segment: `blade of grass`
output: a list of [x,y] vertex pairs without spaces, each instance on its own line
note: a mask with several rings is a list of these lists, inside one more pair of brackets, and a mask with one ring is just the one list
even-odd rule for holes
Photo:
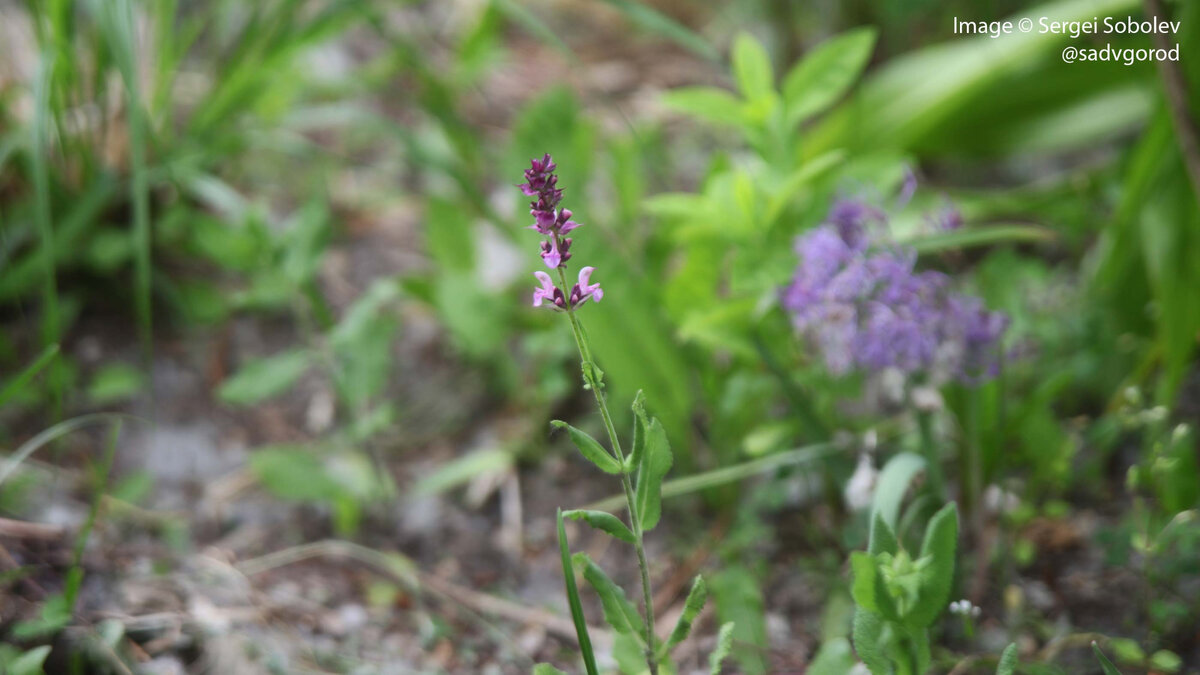
[[655,33],[675,43],[712,62],[719,62],[721,57],[718,51],[700,36],[680,23],[650,7],[635,0],[604,0],[609,4],[621,11],[631,22],[650,32]]
[[[50,99],[55,60],[54,52],[49,49],[43,49],[34,86],[33,138],[31,159],[35,197],[34,216],[39,234],[43,277],[42,296],[43,325],[42,330],[43,345],[47,347],[60,344],[55,242],[52,218],[49,171],[49,130],[52,125]],[[52,371],[50,381],[52,404],[52,419],[56,420],[61,417],[63,394],[62,379]]]
[[598,675],[598,671],[586,621],[583,613],[582,606],[575,579],[575,573],[572,564],[565,530],[563,513],[560,507],[557,512],[557,530],[566,590],[572,617],[575,626],[581,654],[588,675]]
[[137,51],[132,7],[129,0],[108,0],[101,5],[101,26],[124,82],[132,177],[130,197],[133,205],[133,228],[132,235],[135,264],[136,301],[140,341],[147,364],[152,354],[151,261],[151,228],[149,212],[149,193],[145,157],[145,119],[138,74],[136,69]]
[[[833,454],[840,449],[838,445],[831,443],[820,443],[770,455],[765,457],[664,482],[661,489],[663,499],[675,497],[734,482],[780,468],[819,460]],[[615,495],[592,503],[580,508],[588,510],[613,511],[625,507],[625,496]]]
[[13,378],[0,389],[0,408],[19,392],[43,369],[52,362],[59,352],[59,344],[53,344],[46,347],[38,358],[15,377]]
[[133,416],[114,413],[97,413],[77,417],[62,421],[44,430],[24,443],[8,458],[8,462],[0,471],[0,486],[4,483],[22,462],[43,446],[81,428],[94,424],[123,419],[139,419]]
[[964,229],[916,237],[899,242],[914,249],[919,254],[926,254],[944,251],[997,244],[1045,241],[1054,239],[1055,235],[1052,231],[1039,227],[1020,225],[998,225]]

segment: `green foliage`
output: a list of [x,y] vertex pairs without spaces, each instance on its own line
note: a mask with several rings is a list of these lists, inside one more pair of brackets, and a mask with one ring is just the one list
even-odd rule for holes
[[822,112],[844,95],[861,75],[872,53],[877,35],[875,29],[863,28],[845,33],[824,43],[809,53],[789,71],[783,82],[782,91],[789,123],[794,125]]
[[218,391],[218,395],[223,401],[233,404],[250,405],[279,394],[288,389],[309,369],[313,360],[313,355],[307,349],[294,349],[268,357],[251,361],[242,367],[238,372],[223,383]]
[[619,474],[623,472],[622,464],[592,437],[588,434],[562,421],[555,420],[550,423],[556,428],[567,430],[571,440],[583,456],[594,465],[606,473],[613,474]]
[[585,579],[600,598],[606,622],[619,633],[639,635],[644,631],[644,623],[636,608],[627,598],[623,590],[618,586],[584,553],[577,553],[572,557],[575,567],[580,569]]
[[676,646],[686,639],[691,630],[692,624],[703,608],[707,599],[707,590],[702,576],[696,576],[685,602],[684,608],[666,643],[661,648],[662,655],[667,655]]
[[562,513],[564,517],[576,520],[582,520],[591,526],[627,543],[635,543],[635,536],[624,523],[617,517],[607,512],[591,510],[569,510]]
[[1091,646],[1094,654],[1101,667],[1104,675],[1121,675],[1120,672],[1104,654],[1100,649],[1098,645],[1093,641]]
[[1015,670],[1018,663],[1018,655],[1016,643],[1012,643],[1003,651],[999,660],[996,671],[996,675],[1014,675]]
[[673,458],[665,431],[657,419],[652,419],[645,428],[644,439],[644,449],[641,462],[637,469],[635,500],[637,514],[643,530],[651,530],[656,526],[661,516],[661,491],[663,480],[671,467]]
[[719,628],[716,646],[709,657],[710,675],[721,675],[724,660],[731,654],[733,643],[735,625],[731,622],[726,622]]
[[578,641],[581,656],[584,662],[587,675],[599,675],[588,629],[575,579],[575,573],[567,540],[562,510],[558,509],[557,516],[557,535],[559,546],[561,563],[568,602]]
[[873,675],[887,675],[891,673],[925,673],[930,663],[929,628],[946,608],[953,585],[958,527],[957,506],[952,502],[937,512],[928,524],[919,557],[914,558],[902,548],[887,550],[899,544],[882,516],[875,519],[876,551],[853,553],[851,563],[854,577],[852,592],[857,607],[853,627],[854,647]]

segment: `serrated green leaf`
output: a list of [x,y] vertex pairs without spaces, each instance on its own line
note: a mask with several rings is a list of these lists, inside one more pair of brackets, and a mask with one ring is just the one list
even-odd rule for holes
[[727,622],[720,627],[717,638],[717,643],[709,657],[710,675],[720,675],[723,662],[729,655],[732,649],[734,624],[733,622]]
[[1016,643],[1011,643],[1002,653],[997,666],[996,675],[1013,675],[1017,664],[1017,647]]
[[852,595],[857,605],[862,609],[879,614],[892,621],[899,618],[893,599],[889,593],[875,557],[869,553],[857,551],[851,554],[851,567],[853,575]]
[[693,623],[703,608],[707,599],[707,591],[705,583],[702,577],[698,575],[695,579],[685,602],[684,609],[661,652],[662,655],[667,655],[677,645],[688,637]]
[[588,629],[576,583],[574,571],[568,545],[562,510],[558,508],[556,516],[557,532],[560,551],[560,557],[564,580],[569,606],[576,632],[582,658],[584,662],[587,675],[598,675],[598,671]]
[[1093,651],[1105,675],[1121,675],[1121,673],[1104,654],[1100,649],[1095,641],[1092,641],[1092,647]]
[[769,57],[762,45],[750,34],[742,32],[735,37],[732,50],[732,62],[734,78],[744,97],[751,102],[769,97],[773,92],[773,72]]
[[947,607],[953,586],[958,528],[958,513],[956,504],[952,502],[944,507],[935,514],[927,527],[920,558],[929,558],[929,562],[922,573],[918,602],[904,619],[909,626],[927,628]]
[[870,538],[868,548],[869,553],[873,555],[877,555],[881,553],[888,553],[894,555],[899,552],[899,544],[892,530],[879,514],[875,514],[870,532]]
[[631,544],[635,542],[635,537],[625,524],[612,514],[603,511],[587,510],[570,510],[563,512],[564,517],[574,520],[582,520],[594,528],[601,530],[618,539]]
[[879,615],[860,608],[855,612],[852,632],[855,651],[872,675],[892,675],[892,670],[885,652],[884,627],[884,619]]
[[310,353],[303,349],[295,349],[269,357],[248,362],[235,374],[223,382],[218,391],[219,398],[226,403],[241,405],[250,405],[280,393],[292,385],[309,367],[312,358]]
[[572,441],[583,456],[603,471],[610,474],[618,474],[622,472],[622,465],[592,437],[588,434],[562,421],[556,420],[551,422],[554,427],[567,430]]
[[872,28],[860,28],[840,35],[823,43],[808,53],[786,76],[782,89],[788,112],[789,123],[795,124],[822,111],[842,97],[860,76],[870,57],[876,40],[876,31]]
[[644,628],[643,620],[633,605],[627,598],[623,590],[610,579],[605,572],[584,553],[578,553],[573,556],[575,566],[581,568],[584,578],[600,597],[605,620],[617,632],[640,636]]
[[694,86],[673,89],[664,93],[661,100],[666,107],[714,124],[738,126],[744,123],[743,103],[728,91],[714,87]]
[[638,471],[635,500],[637,507],[637,515],[643,531],[649,531],[655,527],[661,516],[661,488],[663,480],[671,467],[673,459],[666,433],[660,422],[655,417],[646,428],[644,456]]
[[539,663],[534,666],[531,675],[567,675],[564,671],[560,670],[552,665],[545,663]]

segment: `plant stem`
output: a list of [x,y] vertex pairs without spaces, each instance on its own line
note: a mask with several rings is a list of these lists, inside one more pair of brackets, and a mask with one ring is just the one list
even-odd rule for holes
[[[580,322],[573,309],[569,307],[566,312],[571,324],[574,338],[581,357],[581,366],[585,382],[592,391],[602,418],[615,456],[624,468],[620,474],[623,490],[625,494],[641,579],[645,618],[645,657],[651,675],[658,675],[658,666],[655,646],[654,615],[648,565],[644,549],[642,523],[638,512],[633,489],[628,472],[624,470],[625,458],[607,404],[600,379],[596,376],[597,370]],[[567,283],[564,271],[560,266],[558,274],[563,292],[569,297],[570,287]]]
[[925,411],[917,411],[917,418],[921,441],[921,447],[927,463],[927,473],[931,490],[938,499],[944,501],[946,496],[942,472],[933,431],[933,417],[931,412]]

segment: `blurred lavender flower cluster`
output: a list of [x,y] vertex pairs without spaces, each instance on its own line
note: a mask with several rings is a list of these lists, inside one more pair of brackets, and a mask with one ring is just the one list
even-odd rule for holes
[[831,372],[839,375],[854,371],[880,372],[890,369],[937,384],[952,380],[973,384],[995,375],[999,364],[999,341],[1009,322],[1005,315],[987,310],[979,298],[952,292],[949,278],[940,272],[916,270],[916,252],[897,245],[888,236],[886,212],[857,200],[841,200],[833,205],[825,223],[798,238],[795,249],[801,261],[790,284],[782,291],[781,302],[798,332],[814,346]]

